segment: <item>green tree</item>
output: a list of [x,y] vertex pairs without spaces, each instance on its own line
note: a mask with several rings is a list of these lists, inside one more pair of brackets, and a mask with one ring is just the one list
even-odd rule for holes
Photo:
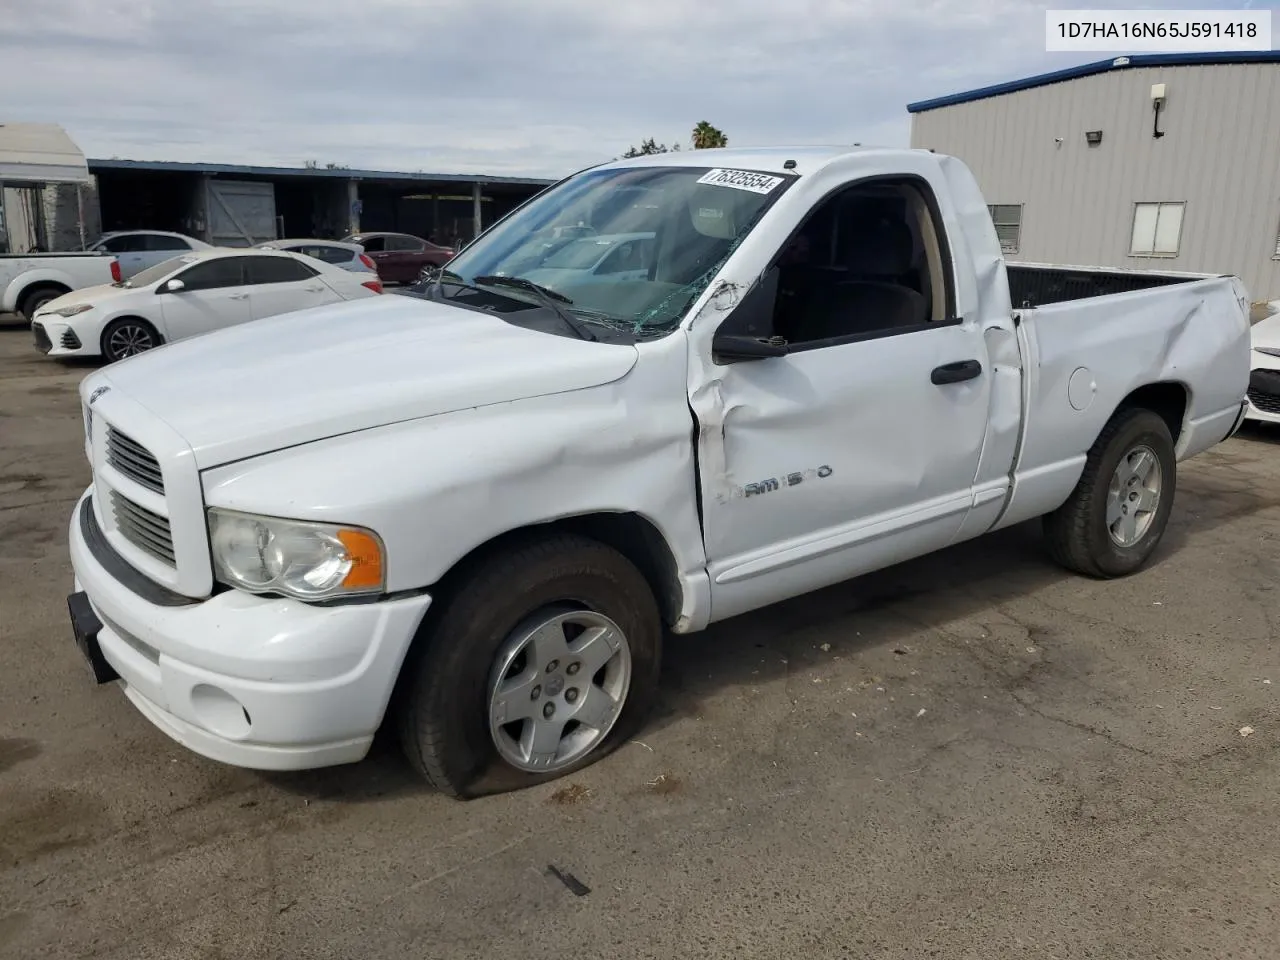
[[666,144],[657,144],[653,137],[641,141],[640,147],[631,146],[621,157],[626,158],[642,156],[681,150],[678,143],[669,148]]
[[694,149],[703,149],[728,147],[728,139],[724,132],[705,121],[699,121],[692,130],[692,145]]
[[[728,147],[728,139],[725,133],[706,121],[700,121],[692,128],[691,143],[693,149]],[[641,141],[639,146],[630,146],[621,158],[629,158],[676,151],[680,151],[682,147],[678,142],[671,145],[657,143],[655,139],[651,137]]]

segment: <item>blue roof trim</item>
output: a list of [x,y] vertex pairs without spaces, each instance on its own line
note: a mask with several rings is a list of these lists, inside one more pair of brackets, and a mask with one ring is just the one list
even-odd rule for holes
[[[927,100],[916,101],[907,105],[908,113],[914,113],[969,102],[1109,71],[1140,67],[1223,64],[1274,63],[1280,62],[1280,50],[1209,53],[1181,53],[1122,55],[1056,71]],[[1128,59],[1128,64],[1116,65],[1116,59]]]
[[91,172],[114,170],[123,171],[142,171],[275,177],[331,178],[369,180],[455,183],[478,183],[487,185],[546,186],[557,182],[551,179],[481,175],[402,172],[347,169],[307,168],[137,160],[119,159],[89,159],[85,162]]

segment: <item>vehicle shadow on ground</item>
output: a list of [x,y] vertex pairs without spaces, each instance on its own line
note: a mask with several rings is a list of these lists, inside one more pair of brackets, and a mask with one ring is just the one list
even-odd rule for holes
[[[791,673],[826,663],[832,653],[848,657],[883,645],[897,647],[918,631],[961,620],[1077,576],[1051,561],[1044,546],[1040,521],[1035,519],[938,552],[718,623],[698,635],[667,637],[659,701],[636,738],[641,740],[689,717],[699,717],[705,703],[727,689],[758,684],[762,653],[786,662]],[[1256,488],[1257,477],[1242,468],[1232,469],[1232,458],[1248,462],[1248,453],[1220,453],[1229,469],[1188,479],[1180,486],[1169,528],[1148,570],[1165,563],[1196,537],[1227,522],[1275,506],[1280,497]],[[306,797],[358,802],[429,791],[410,770],[398,749],[393,730],[384,724],[368,757],[353,767],[264,776],[281,789]],[[875,637],[859,635],[860,618],[884,614],[891,606],[910,616],[878,616]],[[831,648],[819,653],[817,635]]]

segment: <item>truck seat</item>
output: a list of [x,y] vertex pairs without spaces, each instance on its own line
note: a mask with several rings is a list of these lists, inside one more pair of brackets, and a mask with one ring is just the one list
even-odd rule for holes
[[862,225],[849,233],[841,258],[848,267],[843,279],[817,291],[796,330],[796,341],[809,341],[835,338],[886,329],[924,324],[928,315],[926,298],[901,280],[912,269],[913,239],[909,228],[899,220],[879,219]]

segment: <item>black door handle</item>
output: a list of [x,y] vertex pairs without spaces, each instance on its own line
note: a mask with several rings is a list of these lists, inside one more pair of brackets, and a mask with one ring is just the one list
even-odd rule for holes
[[931,382],[936,385],[941,385],[961,382],[976,378],[982,373],[982,364],[976,360],[967,360],[942,365],[935,368],[931,374]]

